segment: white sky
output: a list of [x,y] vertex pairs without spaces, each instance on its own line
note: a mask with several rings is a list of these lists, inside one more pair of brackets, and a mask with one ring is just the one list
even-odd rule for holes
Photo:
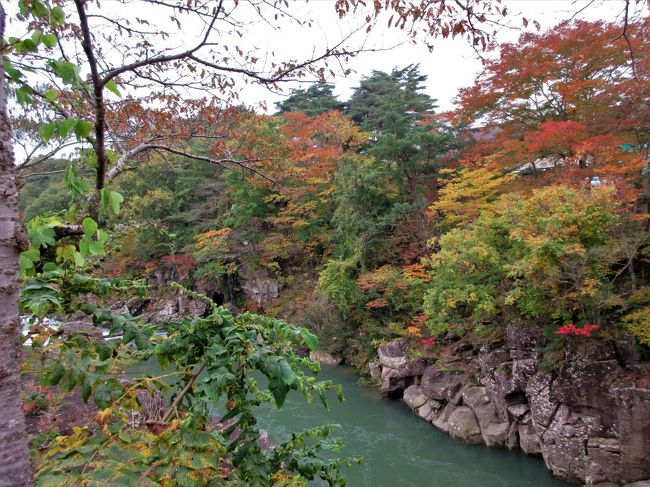
[[[438,100],[439,112],[453,107],[452,101],[460,87],[470,85],[481,68],[481,62],[468,44],[462,39],[436,39],[432,54],[424,45],[414,45],[409,42],[389,51],[362,54],[352,61],[349,67],[356,71],[347,77],[341,75],[328,80],[336,85],[335,93],[342,100],[347,100],[363,75],[369,75],[372,70],[390,71],[395,67],[403,67],[409,64],[420,63],[421,73],[428,75],[427,93]],[[340,20],[334,11],[334,0],[311,0],[307,3],[297,0],[289,0],[294,2],[294,10],[319,21],[309,30],[292,26],[284,27],[279,34],[265,25],[259,25],[251,31],[248,41],[262,48],[272,48],[276,53],[289,52],[298,54],[302,49],[304,55],[309,55],[316,45],[322,45],[323,39],[333,41],[355,27],[349,19]],[[503,0],[503,4],[511,13],[510,21],[517,29],[501,29],[497,38],[499,42],[515,41],[521,32],[521,16],[538,21],[544,30],[571,16],[588,4],[590,0]],[[595,1],[577,17],[590,20],[603,19],[613,21],[622,13],[624,4],[623,0]],[[397,28],[387,29],[384,23],[380,23],[371,34],[367,46],[389,46],[404,42],[404,36]],[[274,102],[281,100],[284,96],[276,95],[259,86],[249,85],[242,92],[242,101],[252,104],[264,101],[271,113],[275,110]],[[293,84],[283,88],[287,93],[299,84]]]
[[[421,72],[428,76],[427,92],[438,101],[439,111],[450,109],[459,88],[471,85],[482,64],[465,39],[435,39],[432,53],[422,44],[413,45],[401,30],[395,28],[387,29],[387,16],[380,19],[368,37],[362,32],[348,46],[357,47],[363,42],[367,48],[386,48],[397,45],[394,49],[360,54],[345,67],[354,70],[349,76],[343,76],[340,66],[332,66],[338,75],[327,80],[336,86],[335,92],[342,101],[348,99],[362,77],[374,70],[389,72],[394,68],[419,63]],[[260,59],[265,60],[267,68],[273,57],[268,53],[275,52],[275,60],[306,59],[332,45],[363,23],[362,16],[349,15],[340,20],[334,9],[335,0],[288,0],[290,4],[289,12],[299,19],[310,19],[314,21],[311,28],[301,27],[288,21],[268,22],[251,20],[242,39],[230,36],[225,32],[217,33],[219,42],[229,45],[241,45],[245,51],[252,47],[257,48]],[[571,16],[584,8],[579,17],[591,20],[604,19],[611,21],[621,18],[625,0],[501,0],[510,12],[506,19],[514,28],[502,28],[496,37],[499,42],[515,41],[523,29],[521,17],[538,21],[544,30]],[[273,93],[261,85],[239,82],[240,100],[247,105],[256,106],[264,104],[268,112],[275,112],[275,103],[289,94],[292,88],[307,87],[309,84],[289,83],[283,84],[283,95]],[[159,28],[170,23],[169,19],[151,18],[150,7],[144,2],[123,3],[115,0],[101,0],[101,12],[109,16],[113,13],[118,16],[125,15],[124,8],[128,9],[127,17],[137,16],[148,19]],[[184,22],[180,36],[180,47],[193,45],[202,35],[202,26]],[[25,29],[25,24],[14,20],[11,12],[17,7],[13,1],[8,6],[9,15],[8,34],[21,36]],[[120,52],[108,54],[119,58]],[[82,76],[87,74],[83,65]],[[175,37],[174,42],[179,43],[179,37]],[[532,21],[528,29],[533,30]]]

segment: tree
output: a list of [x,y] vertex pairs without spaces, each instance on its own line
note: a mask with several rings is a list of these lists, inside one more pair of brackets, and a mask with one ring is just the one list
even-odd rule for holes
[[423,177],[435,174],[435,166],[440,156],[450,151],[453,146],[449,132],[434,116],[435,102],[430,96],[422,92],[427,77],[419,73],[419,66],[411,65],[401,69],[395,68],[390,74],[376,71],[370,76],[363,79],[348,103],[348,115],[365,130],[371,133],[371,142],[367,151],[385,165],[405,196],[412,200],[418,196],[416,191]]
[[[8,88],[6,84],[4,69],[0,69],[0,190],[2,202],[0,206],[0,259],[3,269],[0,273],[0,400],[3,405],[0,415],[0,473],[0,485],[9,486],[21,486],[31,484],[31,468],[28,453],[27,437],[20,393],[20,348],[19,344],[20,326],[18,307],[18,271],[19,251],[25,250],[27,241],[19,221],[18,208],[18,192],[15,179],[15,165],[12,144],[12,134],[8,111]],[[0,3],[0,39],[4,39],[6,15],[3,7]]]
[[[444,334],[450,329],[462,334],[467,326],[482,327],[485,323],[538,320],[544,325],[561,324],[575,320],[590,323],[596,322],[615,327],[617,319],[611,308],[618,289],[620,297],[627,294],[633,282],[615,282],[610,273],[626,255],[619,242],[639,237],[637,225],[625,223],[620,204],[614,197],[613,191],[605,189],[595,190],[577,189],[564,185],[553,185],[536,190],[527,195],[506,194],[481,213],[476,221],[453,229],[439,238],[437,251],[431,257],[431,284],[425,296],[424,305],[432,330],[437,334]],[[641,232],[641,241],[645,242],[648,237]]]
[[[650,101],[650,71],[648,46],[649,18],[645,17],[624,26],[615,23],[578,21],[564,22],[543,33],[523,33],[518,42],[501,46],[499,58],[488,61],[472,87],[461,90],[458,99],[460,108],[457,114],[464,122],[485,124],[494,129],[491,137],[482,138],[467,159],[475,163],[487,162],[494,167],[514,168],[541,158],[551,158],[561,166],[573,165],[612,178],[626,177],[629,184],[636,179],[645,161],[646,155],[643,150],[650,141],[650,116],[646,107]],[[626,39],[620,36],[622,28],[626,28]],[[637,150],[622,150],[624,144]],[[587,38],[591,40],[586,46],[581,40]],[[628,45],[632,48],[634,57],[630,56]]]
[[305,90],[303,89],[294,91],[284,100],[275,104],[279,113],[294,112],[301,112],[309,116],[315,116],[333,110],[338,110],[343,109],[344,104],[337,99],[333,92],[334,86],[329,83],[315,83]]

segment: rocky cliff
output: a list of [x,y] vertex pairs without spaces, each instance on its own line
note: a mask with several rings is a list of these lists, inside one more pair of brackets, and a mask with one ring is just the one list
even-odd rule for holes
[[476,350],[469,345],[457,346],[452,357],[444,362],[432,357],[411,358],[406,341],[394,341],[378,348],[379,361],[370,372],[381,381],[382,393],[387,397],[402,398],[417,415],[453,437],[470,443],[519,450],[531,455],[541,455],[553,474],[570,482],[591,485],[650,485],[642,480],[650,479],[650,372],[646,365],[637,363],[629,344],[570,338],[562,352],[543,353],[546,342],[540,331],[510,326],[503,346]]

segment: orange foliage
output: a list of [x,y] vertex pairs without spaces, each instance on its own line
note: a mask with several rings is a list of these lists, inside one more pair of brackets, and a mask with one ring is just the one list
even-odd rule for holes
[[480,120],[488,127],[480,133],[474,129],[467,135],[478,143],[465,153],[464,163],[499,168],[514,168],[544,157],[556,157],[559,164],[554,171],[554,179],[574,178],[568,168],[576,166],[583,171],[582,180],[592,172],[603,178],[624,178],[630,181],[638,177],[643,161],[642,150],[623,150],[623,144],[638,148],[649,142],[650,112],[647,108],[650,100],[650,18],[646,17],[628,26],[627,33],[635,54],[632,61],[626,40],[620,36],[622,25],[613,23],[578,21],[562,23],[544,33],[524,33],[516,44],[503,44],[498,59],[488,61],[472,87],[461,90],[457,101],[461,107],[451,117],[458,122],[474,123]]
[[405,276],[418,279],[424,282],[429,282],[431,279],[427,272],[426,272],[425,268],[422,264],[416,263],[417,264],[408,265],[403,267],[402,270]]

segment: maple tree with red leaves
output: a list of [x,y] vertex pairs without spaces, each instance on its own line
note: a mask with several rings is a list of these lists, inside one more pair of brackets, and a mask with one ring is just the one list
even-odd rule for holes
[[[570,177],[573,168],[586,169],[613,180],[622,177],[632,184],[648,161],[650,113],[647,109],[650,98],[650,37],[650,19],[645,17],[625,26],[627,39],[620,37],[622,26],[618,23],[578,21],[564,22],[546,32],[522,34],[518,42],[501,46],[499,58],[488,61],[472,87],[461,90],[457,101],[460,107],[454,116],[466,123],[480,123],[491,128],[489,133],[478,134],[476,145],[467,152],[465,162],[477,164],[487,163],[494,168],[517,168],[528,162],[536,172],[535,162],[543,158],[552,158],[559,176]],[[631,58],[627,44],[628,40],[635,54]],[[639,150],[624,150],[625,146]]]

